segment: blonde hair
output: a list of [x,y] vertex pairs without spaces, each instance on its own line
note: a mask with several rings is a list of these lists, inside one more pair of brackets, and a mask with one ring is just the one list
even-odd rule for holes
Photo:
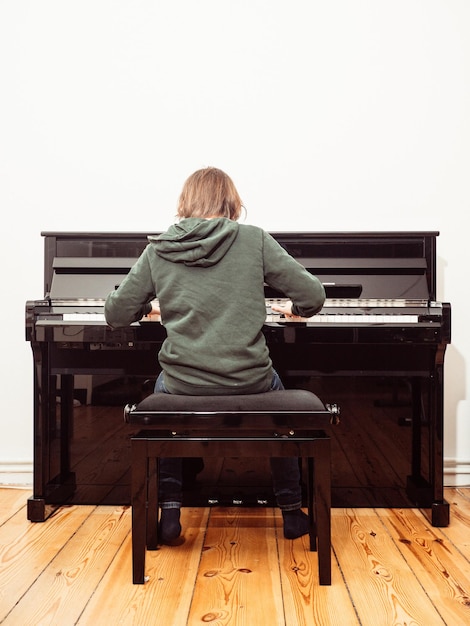
[[235,221],[239,219],[242,207],[242,202],[233,181],[226,173],[219,169],[211,167],[195,171],[185,182],[178,202],[177,216],[181,219],[189,217],[225,217]]

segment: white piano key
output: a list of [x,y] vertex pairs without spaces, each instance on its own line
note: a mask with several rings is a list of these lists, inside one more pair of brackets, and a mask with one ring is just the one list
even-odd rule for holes
[[90,313],[63,313],[63,321],[76,321],[85,322],[96,321],[100,321],[104,322],[105,320],[104,313],[88,312]]
[[[410,314],[359,314],[325,313],[321,313],[309,318],[283,318],[279,315],[269,313],[266,317],[266,322],[280,322],[284,323],[307,322],[325,324],[336,324],[340,323],[345,324],[401,324],[406,323],[411,324],[418,323],[418,316]],[[86,313],[63,313],[63,321],[78,322],[105,322],[105,318],[103,313],[90,312]]]
[[302,322],[306,323],[331,324],[347,324],[356,325],[379,324],[416,324],[419,320],[418,315],[408,314],[331,314],[326,313],[318,314],[309,318],[282,318],[278,315],[271,314],[266,316],[266,322],[291,323]]

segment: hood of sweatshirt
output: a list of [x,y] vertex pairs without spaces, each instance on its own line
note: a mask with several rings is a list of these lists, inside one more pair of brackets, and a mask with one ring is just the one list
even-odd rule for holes
[[184,264],[190,266],[210,267],[218,263],[225,255],[232,245],[237,236],[239,227],[238,223],[226,218],[205,219],[201,218],[187,218],[173,225],[164,233],[157,236],[149,236],[148,238],[157,255],[171,262]]

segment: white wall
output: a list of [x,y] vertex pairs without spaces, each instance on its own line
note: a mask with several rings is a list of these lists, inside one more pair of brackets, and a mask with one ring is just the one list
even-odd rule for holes
[[172,222],[181,183],[193,170],[210,164],[223,168],[234,178],[248,210],[248,221],[272,230],[439,230],[439,299],[452,302],[452,343],[446,354],[445,447],[448,484],[470,482],[470,412],[468,400],[470,337],[466,324],[470,302],[468,297],[469,231],[464,226],[470,203],[470,3],[466,0],[291,0],[175,0],[171,2],[124,0],[22,0],[0,0],[0,202],[3,222],[1,332],[0,481],[30,481],[32,453],[32,354],[24,335],[25,301],[43,296],[43,230],[130,231],[159,231]]

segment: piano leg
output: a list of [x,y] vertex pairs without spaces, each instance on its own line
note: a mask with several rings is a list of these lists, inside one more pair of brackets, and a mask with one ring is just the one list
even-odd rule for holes
[[411,461],[412,465],[411,469],[413,478],[418,484],[421,480],[422,441],[422,425],[424,408],[422,404],[422,390],[421,379],[416,377],[411,380],[412,404],[412,459]]
[[[33,344],[33,351],[35,364],[34,379],[34,463],[33,496],[27,501],[27,519],[33,522],[43,522],[59,507],[68,500],[75,490],[75,475],[70,471],[69,448],[69,427],[73,414],[73,375],[62,376],[61,383],[61,400],[59,433],[57,433],[56,415],[57,409],[57,376],[50,374],[48,343]],[[51,464],[54,458],[53,440],[58,438],[59,444],[59,468],[56,476],[51,476]]]
[[[412,473],[407,479],[407,493],[412,502],[422,509],[434,527],[443,527],[448,526],[450,519],[450,508],[444,497],[443,474],[443,415],[442,372],[437,371],[431,378],[428,393],[428,402],[423,405],[423,386],[420,378],[412,378],[412,402],[413,408],[412,431]],[[428,480],[422,476],[422,438],[421,434],[424,406],[428,406],[428,421],[426,425],[429,429],[428,464]]]
[[448,526],[450,519],[450,506],[444,499],[444,485],[443,481],[444,471],[444,451],[443,447],[444,427],[444,399],[443,381],[444,377],[443,358],[443,354],[431,380],[431,402],[432,408],[430,412],[432,438],[430,442],[430,460],[431,466],[430,471],[434,489],[433,498],[433,502],[431,510],[431,519],[433,526],[442,527]]
[[74,380],[73,375],[61,375],[61,390],[60,399],[61,403],[60,410],[60,476],[66,476],[70,474],[70,439],[73,432],[73,422]]
[[434,502],[432,505],[430,519],[433,526],[438,527],[445,527],[449,525],[450,519],[450,507],[449,503],[445,501],[439,502]]
[[52,505],[46,504],[45,498],[36,498],[33,496],[28,499],[27,504],[27,519],[32,522],[44,522],[49,517],[53,514],[56,509],[59,508],[59,505]]
[[50,445],[50,411],[51,395],[56,391],[50,388],[54,380],[49,374],[49,350],[46,342],[31,342],[34,361],[34,461],[33,484],[33,496],[27,501],[27,519],[34,522],[44,521],[52,513],[46,505],[45,492],[45,487],[47,480]]

